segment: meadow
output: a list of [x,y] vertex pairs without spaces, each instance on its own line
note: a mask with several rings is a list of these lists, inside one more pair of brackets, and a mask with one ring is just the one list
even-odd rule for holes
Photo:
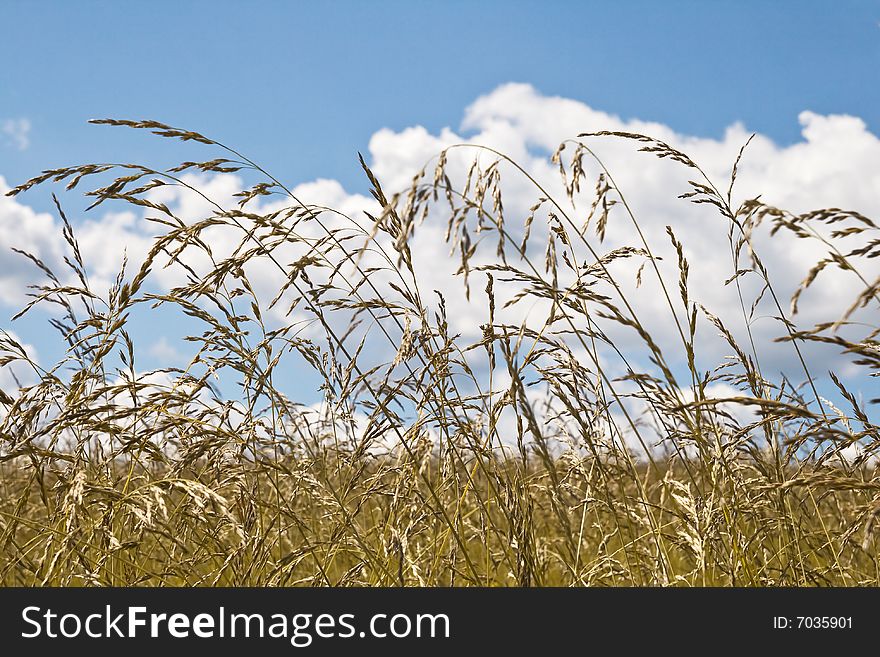
[[[44,312],[65,344],[65,356],[54,364],[37,363],[12,333],[0,333],[0,365],[28,369],[33,381],[0,394],[0,584],[25,586],[812,586],[877,584],[880,483],[875,466],[880,434],[869,409],[880,368],[877,317],[880,283],[871,266],[880,252],[879,226],[858,212],[830,207],[796,215],[752,197],[734,203],[738,158],[727,181],[712,181],[687,154],[650,136],[628,133],[583,133],[549,156],[560,172],[559,188],[551,192],[512,159],[485,146],[459,145],[437,154],[404,190],[391,190],[360,160],[375,206],[357,216],[300,201],[284,184],[243,154],[204,135],[150,121],[98,120],[214,151],[214,157],[166,169],[122,162],[50,169],[10,191],[11,196],[58,183],[73,195],[85,188],[91,206],[116,205],[144,212],[157,234],[144,260],[127,262],[109,289],[94,289],[61,194],[55,206],[64,223],[67,271],[54,271],[31,253],[36,282],[24,314]],[[679,202],[706,206],[726,244],[727,290],[737,290],[742,315],[735,326],[693,297],[686,236],[667,226],[664,260],[597,153],[610,141],[682,169],[688,182]],[[180,316],[193,354],[186,366],[142,372],[131,327],[155,311]],[[779,290],[753,236],[759,231],[820,246],[824,256],[804,264],[802,284]],[[830,275],[847,277],[845,309],[803,327],[799,321],[812,287]],[[438,258],[455,260],[457,273],[443,290],[425,277],[412,243],[422,232],[439,225]],[[788,353],[797,370],[778,374],[761,364],[767,344],[750,331],[759,305],[774,317],[775,349]],[[253,178],[232,205],[217,203],[190,176],[232,174]],[[211,208],[197,221],[182,219],[161,198],[168,186],[185,189]],[[511,212],[503,194],[508,178],[524,180],[534,194],[528,214]],[[816,348],[846,354],[850,372],[823,372],[810,359]],[[291,379],[317,380],[320,400],[297,400],[289,394]],[[604,239],[610,223],[630,225],[632,242],[611,246]],[[707,366],[703,334],[720,339],[728,357]],[[651,294],[666,311],[646,316],[639,296]],[[178,272],[177,284],[163,289],[153,278],[167,269]],[[460,330],[464,306],[473,329]],[[655,334],[660,322],[673,339]]]

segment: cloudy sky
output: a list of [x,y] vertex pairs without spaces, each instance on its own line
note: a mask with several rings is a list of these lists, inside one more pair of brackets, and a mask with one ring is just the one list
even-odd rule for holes
[[[200,131],[241,149],[291,186],[304,201],[328,205],[354,214],[370,206],[368,187],[356,160],[360,150],[388,190],[405,190],[413,173],[442,148],[466,140],[495,147],[516,158],[537,180],[558,185],[549,157],[560,141],[586,131],[623,130],[649,133],[687,151],[714,180],[725,183],[738,150],[756,132],[741,168],[735,201],[755,196],[795,212],[836,205],[880,218],[880,3],[866,1],[777,3],[599,2],[273,3],[28,3],[7,0],[3,5],[0,84],[0,193],[47,168],[87,162],[136,161],[164,167],[193,157],[186,145],[86,124],[91,117],[148,118]],[[705,211],[675,198],[688,189],[680,171],[635,152],[631,145],[598,141],[596,145],[644,225],[649,241],[669,248],[664,226],[673,225],[691,261],[694,296],[722,316],[733,317],[738,306],[722,283],[731,273],[729,260],[723,260],[725,234]],[[14,332],[46,362],[58,356],[60,344],[39,314],[11,322],[36,274],[11,248],[23,248],[58,267],[65,256],[47,188],[0,200],[0,327]],[[154,230],[139,213],[116,207],[80,214],[75,200],[69,205],[93,281],[110,283],[125,249],[134,261],[148,249]],[[792,288],[822,252],[800,243],[766,242],[763,258],[783,290]],[[141,329],[142,359],[155,368],[182,358],[173,326],[159,315]],[[427,225],[417,237],[417,253],[432,284],[442,288],[455,267],[435,266],[448,256],[437,240],[443,228]],[[814,292],[803,321],[827,318],[853,286],[850,280],[830,275]],[[231,202],[242,181],[232,174],[192,179],[222,202]],[[513,180],[505,188],[513,212],[527,209],[535,191]],[[205,210],[190,198],[175,193],[163,200],[191,220]],[[611,223],[608,243],[626,243],[633,237],[628,223]],[[792,353],[778,350],[767,357],[775,370],[791,368]],[[478,325],[465,304],[458,309],[462,333]],[[838,369],[835,354],[822,352],[815,362]],[[724,358],[720,346],[707,346],[710,360]],[[758,323],[769,341],[778,328]],[[171,274],[154,282],[159,287],[175,284]],[[643,307],[650,315],[654,298],[644,294]]]

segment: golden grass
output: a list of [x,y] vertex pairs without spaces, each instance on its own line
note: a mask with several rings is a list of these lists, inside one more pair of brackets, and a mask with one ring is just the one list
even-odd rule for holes
[[[564,144],[555,155],[567,194],[556,199],[513,161],[492,149],[461,145],[445,151],[401,193],[390,197],[362,160],[379,211],[366,222],[300,202],[284,185],[242,154],[202,135],[153,122],[104,121],[218,148],[223,156],[162,171],[134,164],[98,164],[50,170],[9,192],[16,195],[38,184],[111,176],[110,183],[88,192],[96,206],[112,200],[143,207],[162,231],[145,261],[122,271],[108,295],[91,289],[73,229],[62,211],[70,272],[60,275],[32,256],[46,278],[31,304],[52,304],[62,312],[52,320],[69,344],[65,358],[50,368],[40,367],[9,334],[0,339],[0,363],[30,366],[37,382],[0,395],[0,583],[7,585],[452,585],[525,586],[636,585],[874,585],[879,577],[874,522],[880,508],[880,484],[873,463],[880,433],[853,393],[832,373],[847,410],[822,402],[802,346],[811,340],[843,349],[869,374],[880,372],[877,328],[853,320],[877,311],[880,287],[859,265],[880,253],[877,225],[858,213],[834,209],[794,215],[753,200],[731,206],[736,165],[726,190],[720,190],[686,154],[647,136],[624,133],[585,134]],[[752,301],[741,297],[744,325],[733,330],[690,297],[686,251],[672,227],[667,234],[677,254],[678,288],[670,287],[626,199],[590,145],[605,137],[634,141],[641,149],[691,170],[689,201],[712,205],[728,228],[732,286],[747,275],[761,279],[761,295],[779,317],[780,341],[803,365],[803,387],[767,377],[748,328]],[[476,341],[454,333],[443,296],[421,288],[411,244],[423,221],[444,222],[467,295],[484,299],[485,322]],[[143,320],[150,305],[176,309],[203,329],[188,338],[198,349],[188,366],[147,377],[137,370],[129,322]],[[761,223],[827,245],[828,256],[811,268],[785,310],[751,237]],[[260,177],[230,210],[218,204],[200,221],[185,222],[150,193],[165,185],[182,186],[212,202],[182,174],[237,172]],[[803,330],[793,322],[803,292],[828,268],[843,269],[855,283],[852,305],[845,315]],[[661,347],[639,315],[638,301],[620,281],[619,264],[636,263],[638,277],[655,276],[676,330],[677,348]],[[321,413],[290,400],[277,384],[299,366],[318,373],[324,399]],[[535,185],[536,201],[528,217],[513,220],[502,201],[502,169]],[[702,371],[697,325],[721,333],[735,358],[711,371]],[[601,253],[609,221],[631,221],[638,242]],[[153,268],[169,265],[186,271],[187,282],[161,294],[148,285]],[[270,299],[252,278],[255,263],[275,268],[283,281]],[[214,253],[210,235],[218,229],[237,231],[241,241],[227,253]],[[588,216],[575,206],[588,171],[599,172]],[[465,176],[453,173],[450,158],[469,147],[480,153]],[[541,320],[512,321],[510,311],[528,305],[546,311]],[[288,198],[283,210],[252,210],[258,198]],[[722,381],[741,392],[716,400],[706,390]],[[608,335],[634,335],[640,360]],[[609,353],[626,370],[621,378],[607,368]],[[729,410],[737,405],[755,410],[748,422]],[[858,458],[841,457],[856,444]]]

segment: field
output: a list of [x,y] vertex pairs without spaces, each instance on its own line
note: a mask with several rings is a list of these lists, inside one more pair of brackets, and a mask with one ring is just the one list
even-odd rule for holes
[[[737,164],[726,181],[710,181],[686,153],[648,136],[625,133],[580,134],[551,156],[562,182],[550,192],[512,159],[487,147],[459,146],[442,151],[402,190],[388,190],[361,159],[375,207],[359,217],[305,203],[244,154],[202,135],[153,122],[104,121],[217,151],[212,158],[164,170],[133,164],[95,164],[50,170],[10,191],[13,195],[57,182],[86,193],[92,205],[123,205],[146,213],[158,231],[146,259],[127,263],[109,290],[92,289],[71,222],[64,218],[68,271],[57,273],[32,256],[36,284],[26,314],[44,309],[66,344],[66,356],[53,366],[37,363],[11,334],[0,335],[0,365],[28,369],[34,381],[0,395],[0,581],[3,585],[508,586],[808,586],[877,585],[880,484],[875,467],[880,432],[869,411],[880,365],[877,335],[880,283],[871,272],[880,250],[880,230],[867,216],[833,207],[795,215],[753,198],[733,203]],[[679,202],[709,209],[727,246],[728,290],[738,290],[742,314],[735,326],[692,297],[686,236],[668,226],[663,260],[597,152],[610,141],[682,169],[689,186]],[[186,367],[138,370],[133,324],[150,322],[150,312],[178,314],[194,354]],[[806,263],[797,289],[778,289],[753,237],[758,231],[821,246],[825,256]],[[847,280],[844,310],[804,327],[797,323],[812,286],[832,275]],[[452,252],[458,274],[441,289],[414,260],[413,239],[440,225],[440,259]],[[217,204],[187,176],[191,174],[253,176],[231,207]],[[184,187],[211,207],[198,222],[180,219],[160,198],[167,186]],[[528,215],[508,212],[503,191],[507,178],[525,180],[535,195]],[[815,348],[847,354],[849,372],[814,371]],[[750,331],[757,306],[775,318],[776,341],[768,345]],[[785,350],[798,369],[778,374],[760,364],[766,349]],[[321,399],[296,400],[287,394],[293,380],[316,381]],[[631,226],[632,243],[607,246],[606,231],[622,222]],[[705,334],[720,338],[729,357],[707,365]],[[166,290],[153,282],[158,271],[178,271],[178,282]],[[646,316],[641,297],[658,298],[666,314]],[[671,328],[672,340],[655,334],[659,321]],[[460,329],[465,312],[476,330]]]

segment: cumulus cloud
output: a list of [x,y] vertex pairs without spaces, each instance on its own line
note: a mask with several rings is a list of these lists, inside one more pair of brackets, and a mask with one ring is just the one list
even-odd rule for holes
[[41,259],[49,268],[57,268],[63,261],[64,245],[60,225],[50,214],[36,212],[28,206],[6,195],[9,187],[4,178],[0,175],[0,301],[10,306],[20,306],[26,299],[29,284],[41,281],[36,275],[34,266],[19,254],[13,252],[13,248],[30,253]]
[[[369,143],[369,164],[388,192],[406,192],[414,174],[441,150],[457,143],[482,144],[509,155],[552,196],[564,197],[556,166],[548,158],[560,142],[584,132],[607,130],[646,133],[688,153],[720,188],[726,190],[733,162],[751,132],[739,122],[728,127],[720,139],[684,134],[660,123],[606,113],[577,100],[544,95],[528,84],[505,84],[467,106],[460,126],[433,133],[420,126],[375,132]],[[678,304],[676,255],[665,229],[672,226],[690,263],[690,295],[734,327],[738,338],[744,338],[745,327],[736,286],[723,284],[733,272],[725,221],[708,205],[697,206],[676,197],[690,188],[693,171],[638,151],[638,143],[596,137],[587,141],[611,172],[652,251],[663,258],[659,267],[671,291],[673,305]],[[765,202],[797,212],[833,205],[880,217],[880,141],[858,117],[801,113],[802,140],[785,147],[760,134],[753,139],[739,168],[733,203],[760,195]],[[28,250],[49,263],[60,264],[63,257],[59,223],[48,214],[33,212],[23,201],[0,196],[0,301],[13,306],[21,302],[26,282],[33,281],[34,269],[8,253],[11,246]],[[446,291],[454,331],[477,336],[485,319],[484,300],[466,300],[454,275],[458,263],[444,240],[445,222],[429,220],[416,229],[412,249],[424,296],[434,289]],[[123,247],[135,263],[147,253],[155,230],[140,213],[109,212],[76,226],[85,259],[101,285],[109,285],[120,264]],[[758,250],[781,294],[783,302],[823,252],[820,244],[779,235],[770,240],[765,231],[755,237]],[[637,290],[634,271],[622,270],[622,287],[636,302],[638,312],[662,346],[675,344],[677,332],[658,282],[647,272]],[[824,276],[808,294],[809,303],[803,303],[801,320],[806,326],[843,310],[851,297],[853,280],[843,272]],[[317,180],[294,186],[293,193],[304,202],[332,207],[357,219],[365,208],[375,212],[375,202],[364,195],[349,193],[335,180]],[[513,232],[541,192],[522,174],[508,167],[504,172],[504,207]],[[153,200],[169,204],[183,220],[195,220],[211,214],[213,207],[202,198],[180,187],[166,186],[153,191]],[[232,207],[243,180],[234,174],[189,174],[183,178],[224,207]],[[633,222],[621,206],[611,214],[604,245],[589,237],[600,253],[622,244],[641,245]],[[750,326],[757,340],[767,342],[782,331],[772,307],[763,305]],[[234,229],[217,227],[207,234],[216,258],[230,254],[242,236]],[[257,263],[253,281],[269,296],[284,278],[270,262]],[[766,365],[783,370],[795,364],[793,351],[782,345],[766,350]],[[698,335],[713,359],[721,359],[729,350],[715,336],[714,328],[703,326]],[[476,152],[462,149],[450,156],[449,171],[462,175]],[[173,268],[156,271],[156,284],[166,288],[183,281],[183,271]],[[761,286],[747,277],[741,281],[748,305]],[[268,212],[290,202],[269,197],[253,209]],[[574,213],[581,221],[589,208],[589,197]],[[625,350],[632,331],[615,336]],[[510,312],[525,314],[527,307]]]
[[148,353],[158,361],[166,365],[173,364],[177,364],[183,360],[185,356],[164,336],[152,344],[149,349]]
[[[527,84],[507,84],[482,97],[467,108],[458,134],[446,129],[436,136],[421,128],[376,133],[370,144],[373,167],[381,179],[391,179],[398,189],[407,187],[411,173],[443,147],[463,141],[491,146],[511,156],[555,197],[563,196],[558,175],[549,158],[560,142],[582,133],[605,130],[635,132],[652,135],[689,154],[722,190],[726,190],[733,162],[751,133],[740,123],[728,127],[721,139],[681,134],[664,125],[642,119],[624,119],[571,99],[543,95]],[[688,179],[695,176],[693,170],[638,152],[638,143],[595,137],[587,141],[609,169],[653,252],[663,258],[661,269],[671,290],[674,303],[678,303],[676,256],[665,229],[670,225],[682,243],[691,268],[690,291],[692,298],[708,307],[733,328],[738,339],[746,339],[737,286],[724,284],[734,271],[729,251],[726,221],[709,206],[697,206],[676,197],[690,190]],[[802,141],[782,147],[760,133],[752,141],[739,168],[733,203],[760,195],[765,202],[796,212],[835,206],[859,211],[871,217],[880,214],[880,200],[874,191],[880,183],[880,143],[859,118],[839,115],[823,116],[804,111],[798,118],[802,126]],[[755,236],[756,245],[787,310],[787,298],[812,265],[825,254],[820,244],[780,234],[769,240],[766,231]],[[661,345],[674,345],[677,336],[664,296],[648,271],[640,290],[635,289],[635,276],[622,276],[622,286]],[[852,275],[833,271],[812,288],[801,308],[800,320],[805,326],[834,317],[849,303],[854,282]],[[414,241],[418,261],[425,263],[425,275],[432,283],[449,277],[457,262],[444,269],[438,259],[443,225],[424,225]],[[514,171],[506,171],[505,202],[506,215],[523,217],[538,194],[533,185]],[[620,244],[641,244],[629,216],[618,208],[609,223],[605,246],[593,241],[600,253]],[[766,342],[782,333],[777,310],[766,303],[759,307],[750,328],[758,342]],[[791,368],[795,355],[789,347],[776,345],[764,349],[765,364],[772,370]],[[478,324],[460,294],[453,316],[462,320],[457,329],[475,331]],[[708,350],[714,329],[702,329],[703,352],[719,359],[730,349],[718,341]],[[741,279],[747,308],[761,287],[755,277]],[[823,350],[821,357],[833,357],[831,350]],[[626,335],[617,336],[626,347]]]
[[28,118],[10,118],[0,121],[0,129],[8,145],[20,151],[26,150],[30,144],[30,136],[31,124]]
[[[20,307],[27,299],[30,285],[45,283],[45,277],[20,251],[37,258],[65,283],[69,278],[70,272],[64,261],[69,249],[64,239],[62,221],[49,213],[35,211],[16,197],[10,197],[5,194],[10,188],[4,177],[0,176],[0,302],[14,308]],[[126,252],[131,262],[140,262],[147,254],[156,230],[138,214],[128,211],[106,213],[98,218],[91,218],[75,225],[76,235],[95,290],[106,290],[115,278]]]

